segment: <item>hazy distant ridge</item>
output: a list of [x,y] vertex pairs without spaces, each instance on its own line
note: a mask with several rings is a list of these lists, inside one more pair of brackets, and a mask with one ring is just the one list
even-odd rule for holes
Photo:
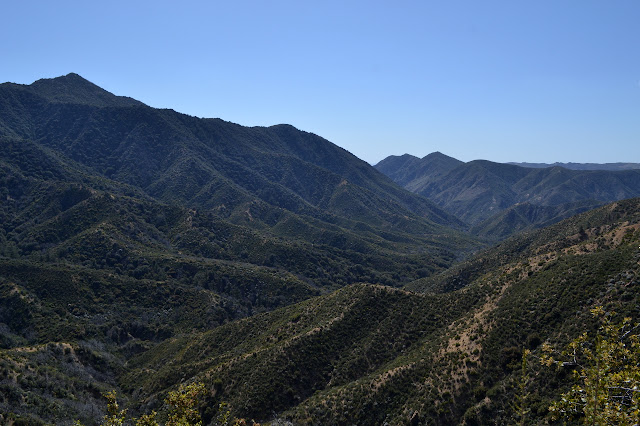
[[424,196],[473,227],[472,231],[477,235],[495,239],[499,239],[520,231],[548,225],[567,217],[611,201],[640,196],[640,170],[636,170],[633,163],[586,164],[570,163],[564,165],[543,165],[532,163],[499,163],[483,160],[463,162],[435,151],[421,159],[407,154],[400,156],[390,156],[375,165],[377,169],[408,190]]
[[621,162],[615,163],[575,163],[571,162],[567,163],[556,162],[552,164],[542,163],[514,162],[510,162],[506,164],[518,165],[522,167],[533,168],[561,167],[572,170],[594,170],[617,171],[640,169],[640,163],[625,163]]

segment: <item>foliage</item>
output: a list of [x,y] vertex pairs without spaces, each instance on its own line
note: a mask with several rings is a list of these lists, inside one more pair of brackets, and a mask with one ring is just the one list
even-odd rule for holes
[[154,410],[149,414],[145,414],[140,416],[136,421],[136,426],[158,426],[157,418],[157,414]]
[[529,365],[529,358],[532,352],[528,349],[524,349],[522,356],[521,373],[518,383],[513,405],[513,409],[515,414],[515,419],[519,425],[523,426],[527,424],[527,415],[530,410],[528,407],[528,399],[529,393],[528,386],[530,382],[530,379],[528,371]]
[[548,344],[543,348],[544,355],[540,361],[547,366],[552,365],[572,369],[573,377],[576,382],[568,392],[563,393],[559,401],[554,402],[550,407],[553,417],[566,419],[579,418],[586,424],[601,425],[636,425],[640,420],[640,337],[638,333],[639,324],[632,325],[630,317],[624,318],[621,324],[614,324],[611,319],[613,314],[607,314],[602,307],[596,307],[591,311],[600,321],[600,326],[596,335],[591,337],[586,331],[574,340],[559,354]]
[[[196,382],[185,385],[181,385],[176,391],[170,391],[165,399],[165,404],[169,407],[166,417],[165,426],[201,426],[202,423],[198,407],[200,403],[200,398],[207,392],[204,384]],[[126,423],[126,409],[120,409],[115,390],[103,393],[104,398],[107,400],[107,413],[104,417],[101,426],[120,426]],[[150,414],[146,414],[134,419],[136,426],[160,426],[157,420],[158,414],[154,411]],[[220,408],[222,418],[226,421],[220,425],[228,425],[228,411],[223,412],[223,408],[222,404]],[[80,421],[76,421],[75,424],[81,426]]]
[[193,383],[186,385],[181,385],[179,389],[175,391],[170,391],[164,402],[171,407],[167,419],[166,426],[185,426],[192,425],[199,426],[203,424],[200,418],[200,414],[198,411],[199,398],[205,393],[205,385],[201,383]]
[[103,395],[107,400],[107,413],[104,418],[102,425],[105,426],[120,426],[124,424],[126,415],[126,410],[120,410],[117,400],[116,396],[116,392],[112,390],[112,391],[104,393]]

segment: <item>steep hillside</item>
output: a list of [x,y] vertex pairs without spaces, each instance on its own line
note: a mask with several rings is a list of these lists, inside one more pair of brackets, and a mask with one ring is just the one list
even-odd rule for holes
[[[599,304],[617,315],[640,319],[638,275],[640,271],[640,199],[623,201],[571,218],[553,226],[513,239],[439,276],[413,283],[408,287],[424,294],[368,285],[353,285],[329,295],[202,333],[169,340],[132,360],[130,372],[121,378],[122,387],[141,386],[141,395],[150,409],[166,390],[182,380],[201,380],[212,390],[210,406],[222,400],[230,402],[235,415],[259,419],[286,418],[297,424],[339,424],[354,422],[361,424],[471,424],[513,424],[517,418],[512,404],[521,375],[521,353],[530,348],[535,361],[543,341],[559,345],[596,326],[589,309]],[[572,383],[570,376],[531,362],[527,390],[527,420],[534,424],[547,420],[549,402]]]
[[[605,170],[570,170],[562,167],[530,168],[479,160],[463,163],[447,157],[446,167],[441,166],[443,154],[434,153],[420,160],[414,157],[401,161],[396,157],[389,157],[375,166],[395,181],[411,191],[425,196],[444,209],[472,226],[476,234],[490,239],[497,240],[521,231],[541,227],[560,220],[578,212],[584,207],[595,206],[617,200],[640,196],[640,170],[609,171]],[[433,157],[441,159],[438,164],[433,161]],[[502,220],[507,220],[506,226],[500,224]]]
[[[284,125],[262,128],[249,128],[215,119],[198,119],[167,110],[152,109],[131,99],[113,96],[75,74],[54,79],[38,81],[30,86],[3,84],[0,88],[0,135],[32,140],[84,165],[103,176],[141,188],[160,200],[185,203],[193,207],[226,209],[228,213],[246,209],[245,199],[256,199],[297,213],[321,217],[328,214],[344,215],[346,210],[354,220],[374,220],[385,226],[397,225],[398,219],[407,215],[425,220],[420,224],[425,232],[433,230],[432,224],[459,225],[453,217],[442,212],[426,200],[401,190],[363,161],[318,136]],[[354,198],[350,186],[356,186],[356,193],[365,195],[360,199]]]
[[489,218],[471,228],[471,233],[489,239],[502,240],[517,232],[529,231],[553,224],[561,220],[569,217],[600,206],[602,203],[591,200],[587,200],[553,206],[536,205],[528,202],[516,204]]
[[[129,248],[138,245],[141,252],[155,252],[154,257],[185,255],[273,267],[305,275],[317,285],[335,287],[361,279],[390,284],[433,272],[479,244],[453,228],[462,228],[462,223],[423,198],[402,189],[361,160],[320,137],[283,125],[266,128],[249,128],[215,119],[198,119],[167,110],[156,110],[129,98],[115,96],[74,74],[54,79],[40,80],[31,85],[0,84],[0,137],[4,149],[0,155],[1,191],[8,202],[3,206],[5,250],[21,256],[37,255],[70,260],[70,253],[91,252],[90,234],[109,226]],[[133,243],[134,232],[122,228],[137,222],[148,240]]]

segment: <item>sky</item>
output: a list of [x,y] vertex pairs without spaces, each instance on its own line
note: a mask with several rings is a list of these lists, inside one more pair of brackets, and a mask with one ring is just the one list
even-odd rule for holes
[[422,1],[335,0],[120,1],[18,1],[4,2],[0,34],[0,81],[25,84],[74,72],[115,94],[133,97],[153,107],[167,108],[198,117],[215,117],[248,126],[266,126],[284,123],[320,135],[373,165],[389,155],[411,154],[422,157],[436,150],[464,161],[480,159],[502,162],[640,162],[640,0],[544,0],[528,1],[460,0]]

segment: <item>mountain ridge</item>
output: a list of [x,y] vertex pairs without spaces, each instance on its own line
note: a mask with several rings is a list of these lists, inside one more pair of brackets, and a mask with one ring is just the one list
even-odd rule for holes
[[[295,287],[307,296],[359,281],[371,281],[394,285],[434,272],[483,244],[463,233],[464,224],[429,201],[400,188],[368,164],[317,135],[285,125],[246,127],[219,119],[202,119],[167,110],[159,110],[103,90],[74,73],[59,78],[39,80],[29,86],[0,84],[0,142],[4,148],[0,154],[0,198],[8,200],[0,212],[4,224],[0,241],[0,252],[13,257],[80,263],[143,279],[175,278],[166,271],[179,270],[177,282],[192,280],[198,271],[182,259],[188,254],[206,270],[212,262],[239,262],[261,271],[273,268],[297,274],[311,286]],[[257,298],[247,289],[221,285],[222,277],[214,276],[212,287],[229,297],[240,316],[296,300],[297,290],[283,293],[282,302]]]
[[40,79],[29,85],[19,85],[50,102],[57,103],[77,103],[95,106],[105,107],[110,106],[141,106],[145,104],[132,98],[128,97],[115,95],[105,90],[75,73],[70,73],[60,77]]
[[606,170],[610,171],[631,170],[640,169],[640,163],[621,162],[611,163],[582,163],[566,162],[544,163],[516,162],[509,162],[508,164],[518,165],[523,167],[532,168],[540,168],[557,167],[555,166],[566,168],[572,170]]
[[[136,104],[133,109],[114,110],[110,108],[95,110],[91,108],[63,107],[62,111],[53,114],[74,114],[77,118],[67,124],[59,119],[52,128],[50,123],[45,127],[32,122],[25,126],[30,130],[16,136],[36,140],[68,154],[73,150],[73,158],[95,168],[106,176],[143,186],[158,180],[160,171],[172,168],[169,161],[175,164],[186,161],[193,165],[193,160],[187,158],[195,155],[216,160],[208,164],[235,162],[233,167],[252,167],[266,160],[265,154],[277,153],[278,157],[273,159],[274,165],[282,159],[283,149],[296,158],[336,173],[350,173],[347,177],[352,183],[370,185],[375,182],[373,189],[377,192],[381,189],[392,192],[396,202],[421,209],[421,214],[428,214],[432,211],[437,222],[442,218],[455,223],[456,219],[441,212],[427,202],[400,192],[379,176],[375,176],[368,165],[346,151],[313,134],[299,131],[291,126],[280,125],[263,128],[259,127],[249,128],[213,119],[205,120],[183,115],[170,110],[159,110]],[[158,145],[158,134],[149,134],[150,128],[157,128],[164,133],[162,141],[173,140],[172,145]],[[93,85],[80,77],[62,77],[64,84],[81,82],[81,86]],[[95,131],[93,123],[99,123],[103,128],[120,129],[116,134],[106,134]],[[41,86],[52,85],[54,91],[58,86],[58,79],[39,80]],[[225,170],[209,171],[201,169],[200,172],[212,176],[219,173],[225,174]],[[135,157],[147,159],[145,167],[138,163],[132,167]],[[254,175],[253,179],[264,179],[253,171],[245,168],[246,175]],[[129,164],[128,169],[118,170],[117,164]],[[268,180],[280,179],[287,176],[267,176]],[[4,127],[12,127],[5,119]],[[37,112],[22,115],[28,117]],[[291,178],[300,180],[300,175]],[[228,141],[228,135],[235,138]],[[102,147],[95,151],[95,146]],[[309,150],[310,145],[316,148]]]
[[[391,157],[375,166],[411,191],[423,195],[469,224],[474,230],[491,239],[499,239],[520,230],[535,228],[561,219],[573,212],[575,203],[582,203],[589,208],[599,204],[640,195],[640,170],[572,170],[557,166],[542,168],[523,167],[515,164],[499,163],[483,160],[455,163],[450,160],[446,169],[432,164],[427,156],[422,159],[414,157],[405,157],[403,162]],[[545,216],[538,221],[533,215],[504,216],[507,211],[523,204],[547,208]],[[489,223],[496,223],[501,220],[510,220],[503,230],[491,235]],[[547,215],[556,210],[555,219]],[[511,233],[503,232],[509,226]]]

